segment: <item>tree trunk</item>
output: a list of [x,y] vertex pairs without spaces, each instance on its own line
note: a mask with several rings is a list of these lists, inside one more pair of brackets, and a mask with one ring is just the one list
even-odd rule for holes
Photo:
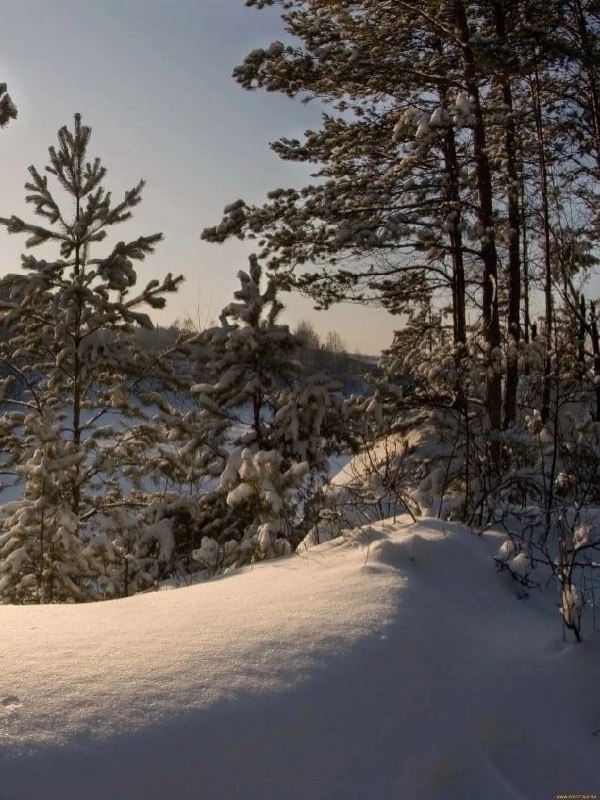
[[530,285],[529,262],[528,232],[525,197],[525,177],[523,172],[520,177],[521,183],[521,202],[520,206],[521,216],[522,263],[522,275],[523,279],[522,286],[523,311],[524,317],[523,334],[525,343],[529,345],[531,328],[530,305],[529,291]]
[[541,419],[544,424],[548,422],[550,415],[551,374],[551,357],[553,326],[553,285],[551,263],[550,221],[548,187],[548,173],[544,130],[541,106],[541,91],[539,73],[537,66],[534,71],[532,96],[537,138],[542,209],[544,273],[545,324],[546,340],[543,379]]
[[[78,292],[76,299],[77,304],[75,329],[73,333],[73,347],[74,351],[73,372],[73,387],[72,436],[76,451],[79,452],[81,445],[81,415],[82,393],[82,368],[80,355],[81,339],[81,296]],[[72,510],[75,515],[79,516],[81,501],[81,490],[79,482],[79,469],[71,481],[72,501]],[[81,246],[78,242],[75,246],[74,261],[74,281],[79,282],[82,274],[81,251]],[[80,200],[79,195],[76,199],[76,222],[80,217]]]
[[594,361],[595,390],[596,398],[596,411],[595,420],[600,422],[600,347],[598,327],[598,321],[595,302],[590,302],[590,332]]
[[598,89],[597,56],[591,54],[593,44],[590,40],[589,28],[581,0],[572,0],[572,6],[582,53],[582,63],[584,72],[587,78],[588,88],[589,108],[594,132],[595,158],[598,169],[600,172],[600,94]]
[[[517,143],[512,89],[507,68],[502,73],[501,84],[502,97],[506,111],[504,135],[504,146],[506,158],[507,182],[507,211],[509,230],[508,263],[508,315],[507,322],[508,336],[506,381],[504,405],[504,427],[507,428],[516,421],[516,398],[518,383],[518,354],[517,347],[521,337],[520,315],[521,281],[520,229],[521,223],[520,200],[520,184],[517,157]],[[502,44],[507,45],[506,16],[502,2],[495,1],[494,12],[496,34]]]
[[[452,215],[449,227],[449,234],[451,254],[453,268],[452,277],[453,340],[455,347],[460,350],[464,348],[466,341],[466,288],[463,246],[461,224],[461,202],[459,182],[459,169],[454,130],[450,127],[444,136],[443,145],[445,171],[448,178],[448,185],[446,197],[452,209]],[[446,94],[445,89],[440,89],[440,98],[444,106],[446,102]]]
[[[454,4],[455,21],[461,44],[464,79],[473,107],[473,142],[476,170],[476,180],[479,199],[477,214],[484,232],[481,247],[481,257],[483,264],[483,317],[484,335],[488,353],[488,366],[486,384],[486,407],[493,434],[501,430],[502,414],[502,376],[495,364],[501,348],[501,337],[499,320],[497,258],[494,229],[492,180],[487,148],[486,133],[477,78],[475,59],[471,44],[471,36],[463,0],[457,0]],[[491,447],[492,461],[498,462],[500,454],[500,440],[492,434]]]

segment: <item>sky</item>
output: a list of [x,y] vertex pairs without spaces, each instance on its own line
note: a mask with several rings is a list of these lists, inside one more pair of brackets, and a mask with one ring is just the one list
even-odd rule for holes
[[[36,217],[24,201],[28,166],[45,167],[48,149],[62,124],[71,125],[76,111],[93,130],[89,155],[100,156],[108,172],[105,184],[116,198],[143,178],[146,182],[142,203],[131,220],[114,233],[124,240],[161,231],[166,239],[140,268],[141,279],[159,278],[168,272],[185,275],[183,287],[156,319],[162,324],[189,317],[201,327],[216,319],[238,285],[237,270],[246,269],[252,243],[207,244],[199,239],[203,228],[220,222],[223,206],[239,198],[262,204],[269,189],[303,185],[309,173],[304,166],[282,163],[270,149],[268,143],[282,136],[297,136],[319,123],[321,108],[270,93],[245,91],[230,77],[233,69],[251,49],[285,37],[278,11],[246,8],[241,0],[22,0],[3,14],[0,74],[19,110],[19,118],[0,133],[2,176],[0,183],[0,216],[20,215],[32,221]],[[382,311],[344,304],[324,312],[316,312],[309,300],[290,294],[282,296],[286,307],[282,320],[294,328],[300,320],[310,320],[321,334],[338,330],[350,350],[375,354],[390,344],[399,320]],[[18,272],[25,238],[0,230],[0,273]]]

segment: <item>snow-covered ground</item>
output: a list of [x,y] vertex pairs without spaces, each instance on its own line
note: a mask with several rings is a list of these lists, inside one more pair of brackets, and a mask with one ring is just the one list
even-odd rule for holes
[[600,700],[600,636],[587,628],[582,646],[563,641],[555,598],[541,594],[520,602],[508,577],[496,572],[491,555],[500,543],[493,533],[480,538],[458,525],[427,519],[417,524],[383,522],[283,560],[268,562],[201,585],[91,605],[0,608],[3,643],[0,674],[0,797],[4,800],[137,799],[202,800],[368,800],[517,800],[551,800],[561,793],[600,793]]

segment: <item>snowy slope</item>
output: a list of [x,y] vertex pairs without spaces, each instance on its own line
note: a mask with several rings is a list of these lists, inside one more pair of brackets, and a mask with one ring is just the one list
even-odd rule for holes
[[280,561],[266,563],[202,585],[86,606],[0,607],[3,644],[0,677],[0,800],[140,799],[331,800],[335,798],[453,800],[548,799],[560,792],[600,792],[600,717],[600,638],[589,629],[583,646],[562,642],[559,619],[551,597],[518,601],[508,579],[495,572],[491,556],[499,541],[477,537],[459,526],[429,520],[416,525],[384,523]]

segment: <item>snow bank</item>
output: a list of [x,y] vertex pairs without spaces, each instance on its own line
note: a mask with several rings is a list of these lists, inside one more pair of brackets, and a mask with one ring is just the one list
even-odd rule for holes
[[374,522],[403,515],[407,511],[415,516],[446,517],[463,499],[462,494],[457,496],[447,483],[448,459],[452,459],[452,445],[444,442],[433,419],[421,419],[409,432],[389,434],[371,443],[357,454],[340,464],[337,472],[332,464],[332,476],[325,490],[326,508],[318,524],[310,530],[300,544],[300,549],[306,549],[339,536],[344,532]]
[[259,565],[206,584],[87,606],[0,607],[3,634],[0,768],[2,800],[138,799],[329,800],[336,798],[451,800],[555,797],[556,793],[598,790],[600,699],[597,690],[598,640],[591,631],[582,646],[562,643],[555,598],[532,597],[526,604],[517,600],[507,576],[496,574],[491,556],[500,541],[477,537],[459,526],[428,520],[417,525],[380,523],[290,558]]

